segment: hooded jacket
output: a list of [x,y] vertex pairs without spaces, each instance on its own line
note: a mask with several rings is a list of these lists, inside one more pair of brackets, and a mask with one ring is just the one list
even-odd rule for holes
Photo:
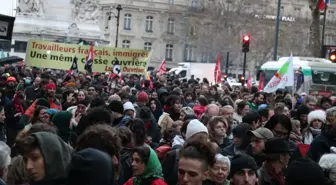
[[113,185],[114,179],[114,175],[113,162],[111,158],[108,154],[96,149],[88,148],[75,153],[73,156],[68,168],[68,179],[66,185]]
[[62,111],[55,114],[52,119],[53,124],[57,127],[58,135],[62,138],[64,142],[68,143],[70,138],[71,132],[70,127],[70,123],[72,116],[71,112],[66,111]]
[[66,173],[66,169],[71,159],[71,149],[61,138],[54,134],[46,132],[38,132],[32,134],[37,140],[40,149],[44,159],[45,175],[44,179],[38,182],[31,182],[30,185],[60,185],[65,184],[67,175]]

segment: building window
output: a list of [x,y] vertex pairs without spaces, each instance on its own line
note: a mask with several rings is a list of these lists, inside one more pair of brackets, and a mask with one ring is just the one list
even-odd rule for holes
[[0,40],[0,49],[3,49],[3,51],[10,52],[11,48],[11,41]]
[[191,5],[191,7],[197,7],[197,0],[192,0]]
[[146,19],[146,32],[153,32],[153,16],[147,16]]
[[187,46],[186,51],[186,61],[188,62],[192,62],[196,61],[196,55],[195,50],[196,52],[196,47],[194,46],[189,46],[191,45]]
[[173,53],[173,45],[171,44],[167,44],[166,46],[166,50],[165,59],[168,61],[172,61]]
[[130,48],[130,41],[128,40],[123,40],[122,43],[122,48]]
[[168,21],[168,26],[167,33],[172,34],[174,34],[174,19],[173,18],[169,18]]
[[124,19],[124,30],[131,30],[131,21],[132,15],[130,14],[125,14]]
[[14,49],[14,53],[15,52],[25,53],[26,51],[27,46],[27,42],[25,41],[15,41]]
[[325,37],[325,45],[333,45],[333,35],[329,34],[326,34]]
[[168,0],[169,5],[170,4],[174,4],[175,2],[175,0]]
[[195,36],[196,34],[196,27],[194,26],[190,26],[190,33],[188,33],[192,36]]
[[152,48],[152,43],[150,42],[145,42],[144,45],[144,49],[147,50],[151,50]]

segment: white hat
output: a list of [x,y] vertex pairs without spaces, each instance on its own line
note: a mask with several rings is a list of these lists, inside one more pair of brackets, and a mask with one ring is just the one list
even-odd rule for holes
[[308,118],[308,125],[310,125],[312,121],[317,119],[323,122],[327,121],[326,120],[326,115],[325,111],[321,110],[314,110],[316,111],[311,111],[308,115],[307,120]]
[[206,132],[204,133],[208,134],[208,130],[206,126],[198,120],[196,119],[194,119],[190,121],[187,127],[186,132],[186,140],[187,140],[194,135],[198,133]]
[[124,112],[128,110],[133,110],[135,113],[135,109],[132,103],[128,101],[129,102],[127,102],[123,105],[124,111]]
[[301,96],[306,96],[308,94],[304,92],[299,95]]

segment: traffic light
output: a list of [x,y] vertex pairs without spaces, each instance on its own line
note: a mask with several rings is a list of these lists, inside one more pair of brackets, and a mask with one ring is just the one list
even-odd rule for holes
[[329,60],[333,62],[334,63],[336,63],[336,50],[335,50],[329,53]]
[[248,35],[244,35],[243,37],[242,48],[242,52],[246,53],[249,52],[250,38],[250,36]]
[[238,75],[239,81],[240,83],[244,83],[245,81],[245,77],[242,75]]
[[225,81],[226,81],[228,77],[227,73],[226,75],[225,73],[223,77]]

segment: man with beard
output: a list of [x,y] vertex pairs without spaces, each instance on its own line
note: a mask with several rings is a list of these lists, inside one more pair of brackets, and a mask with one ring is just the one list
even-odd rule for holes
[[41,92],[42,91],[41,88],[41,81],[42,81],[40,77],[36,77],[33,84],[30,86],[26,88],[25,92],[27,101],[30,103],[31,103],[37,99],[40,98]]
[[322,130],[321,134],[314,139],[310,146],[309,150],[307,154],[313,161],[318,162],[321,156],[326,153],[330,153],[331,147],[336,147],[336,106],[326,110],[326,118],[327,122],[326,126],[323,127]]
[[15,77],[9,76],[7,79],[7,83],[6,87],[5,96],[6,96],[10,99],[13,99],[14,95],[16,91],[16,88],[17,82]]
[[252,111],[257,112],[258,112],[258,107],[259,105],[264,103],[265,97],[263,93],[261,92],[257,92],[254,96],[251,102],[248,102],[249,105],[252,110]]

